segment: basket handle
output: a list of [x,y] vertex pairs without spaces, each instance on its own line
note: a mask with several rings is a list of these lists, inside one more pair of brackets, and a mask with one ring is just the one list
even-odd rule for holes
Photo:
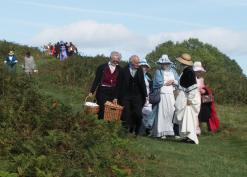
[[85,104],[86,102],[89,97],[89,95],[87,96],[86,97],[84,101]]
[[[87,95],[84,101],[84,104],[88,99],[89,98],[90,98],[89,94],[88,97]],[[94,97],[93,102],[96,102]]]

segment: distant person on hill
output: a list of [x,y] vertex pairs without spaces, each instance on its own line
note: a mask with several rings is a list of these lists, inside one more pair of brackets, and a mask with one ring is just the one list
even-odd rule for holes
[[56,57],[56,52],[55,45],[52,45],[51,47],[51,51],[52,55],[50,56]]
[[67,54],[67,48],[66,44],[62,41],[60,43],[60,61],[65,61],[63,60],[67,59],[68,55]]
[[198,88],[201,98],[201,107],[199,115],[199,125],[204,122],[207,123],[208,129],[209,131],[216,132],[219,127],[219,119],[216,113],[214,101],[213,96],[213,94],[210,88],[205,85],[203,75],[206,71],[203,67],[201,62],[197,61],[195,63],[194,61],[193,70],[195,71]]
[[192,65],[193,67],[193,62],[190,55],[188,54],[184,54],[177,58],[177,59],[181,64],[184,68],[179,81],[179,93],[176,100],[175,105],[175,112],[174,123],[179,124],[180,136],[186,139],[183,139],[184,142],[199,144],[199,143],[196,130],[197,129],[198,121],[198,117],[200,109],[201,100],[200,99],[200,94],[197,88],[197,83],[195,73],[193,70]]
[[74,55],[72,54],[77,54],[78,53],[77,49],[73,43],[71,42],[70,42],[68,47],[69,55],[70,56]]
[[67,56],[69,56],[69,43],[67,42],[65,42],[65,45]]
[[117,105],[120,86],[121,68],[119,65],[121,59],[121,55],[119,52],[113,51],[110,55],[110,61],[101,65],[97,68],[95,78],[92,85],[89,95],[89,96],[93,96],[96,90],[96,97],[97,103],[100,107],[100,112],[99,110],[98,116],[99,120],[104,118],[104,105],[106,101],[113,101]]
[[59,59],[60,57],[60,45],[58,41],[55,45],[55,57]]
[[172,63],[167,55],[162,55],[162,56],[157,62],[157,64],[161,65],[159,67],[156,71],[154,77],[154,83],[153,85],[154,89],[159,89],[160,91],[160,102],[154,106],[153,112],[154,120],[154,125],[152,131],[152,135],[157,138],[166,139],[167,136],[174,136],[174,130],[173,119],[175,108],[175,99],[174,92],[175,88],[178,84],[179,79],[177,75],[174,71],[172,67]]
[[121,79],[120,100],[121,104],[124,107],[121,120],[122,120],[123,126],[128,129],[130,133],[135,133],[135,135],[138,135],[142,124],[142,109],[147,99],[147,92],[145,83],[143,70],[139,67],[139,63],[140,59],[137,55],[132,55],[129,60],[129,64],[124,67],[123,70]]
[[16,57],[17,56],[15,56],[13,51],[10,51],[7,57],[5,58],[4,63],[5,63],[7,72],[14,75],[16,74],[16,65],[18,61]]
[[27,52],[24,58],[25,65],[24,63],[24,65],[25,73],[29,75],[30,76],[35,72],[39,71],[37,70],[36,69],[36,64],[34,59],[33,56],[31,56],[30,52]]
[[[143,127],[144,125],[146,135],[149,135],[151,130],[153,126],[153,120],[151,116],[152,112],[152,105],[149,101],[149,99],[147,99],[145,104],[142,110],[143,120]],[[144,79],[146,87],[147,93],[148,96],[151,91],[152,93],[153,86],[153,82],[151,74],[147,71],[149,71],[151,67],[150,66],[147,62],[146,59],[142,59],[139,64],[143,71],[144,75]]]

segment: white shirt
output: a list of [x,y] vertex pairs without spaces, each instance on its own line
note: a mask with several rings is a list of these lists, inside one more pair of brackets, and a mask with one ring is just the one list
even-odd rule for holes
[[170,80],[174,80],[176,83],[174,75],[172,71],[168,71],[164,70],[163,72],[164,80],[164,84],[161,88],[161,93],[165,94],[163,93],[173,94],[174,89],[173,85],[168,86],[164,85]]
[[134,77],[136,73],[137,69],[129,67],[131,68],[129,68],[131,76]]
[[10,56],[8,57],[11,62],[13,58],[13,57],[14,56]]
[[112,72],[113,74],[116,68],[116,65],[111,64],[111,62],[108,62],[108,65],[110,69],[112,75]]

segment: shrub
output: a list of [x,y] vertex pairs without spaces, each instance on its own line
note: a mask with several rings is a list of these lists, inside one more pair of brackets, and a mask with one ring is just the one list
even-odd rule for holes
[[69,176],[67,177],[78,176],[117,176],[122,169],[123,172],[125,168],[135,168],[134,159],[129,159],[131,156],[128,148],[129,140],[125,138],[125,134],[118,123],[111,123],[99,121],[93,116],[88,116],[81,113],[73,114],[71,107],[64,105],[58,101],[41,95],[35,81],[24,75],[18,75],[16,78],[0,77],[1,86],[0,111],[0,155],[7,161],[12,161],[7,170],[10,173],[16,173],[20,176],[30,177]]

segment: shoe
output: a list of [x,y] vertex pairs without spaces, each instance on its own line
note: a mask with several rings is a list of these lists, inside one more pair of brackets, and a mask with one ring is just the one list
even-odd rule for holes
[[149,137],[150,133],[151,130],[147,128],[145,131],[147,137],[148,135]]
[[176,135],[176,136],[173,137],[177,140],[181,139],[181,137]]

